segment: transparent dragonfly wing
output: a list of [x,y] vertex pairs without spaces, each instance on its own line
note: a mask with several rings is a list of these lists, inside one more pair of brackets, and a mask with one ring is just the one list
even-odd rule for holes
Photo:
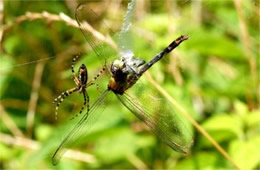
[[131,36],[132,30],[131,28],[132,24],[132,20],[135,8],[136,2],[136,0],[132,0],[132,1],[128,3],[127,11],[125,17],[124,16],[124,21],[119,34],[118,41],[119,50],[124,53],[128,51],[132,51],[133,50],[132,43],[132,34]]
[[[131,27],[132,23],[131,23],[136,1],[132,0],[128,5],[126,16],[125,16],[123,25],[119,34],[118,39],[119,49],[110,36],[105,36],[96,30],[99,30],[98,26],[94,23],[90,25],[90,21],[89,23],[88,20],[97,21],[101,19],[94,10],[89,7],[91,3],[82,4],[77,7],[76,12],[76,19],[79,25],[81,31],[88,42],[95,52],[97,56],[101,62],[102,66],[106,65],[107,69],[106,69],[109,74],[109,69],[107,63],[111,63],[118,58],[118,49],[121,60],[124,60],[127,64],[128,70],[136,71],[136,68],[144,63],[144,61],[136,58],[134,58],[134,54],[132,51],[132,44]],[[103,24],[101,26],[106,30],[110,30],[108,26],[104,22],[98,21]]]
[[[95,21],[101,20],[100,19],[100,18],[94,10],[89,7],[90,3],[85,3],[87,4],[81,4],[77,7],[75,16],[78,23],[81,31],[83,34],[85,38],[96,54],[100,61],[102,65],[103,66],[107,66],[107,63],[112,61],[113,57],[117,56],[117,46],[114,42],[112,38],[108,35],[104,33],[99,32],[98,30],[99,30],[101,26],[105,28],[106,31],[110,30],[108,26],[103,22],[102,21],[96,22]],[[101,25],[89,24],[91,23],[87,21],[89,20],[94,21],[96,23],[101,23]]]
[[52,158],[52,161],[53,165],[57,165],[67,149],[65,148],[69,148],[72,146],[81,138],[87,135],[93,125],[97,120],[100,116],[103,111],[104,111],[105,107],[105,103],[111,93],[110,91],[106,90],[100,96],[91,107],[89,112],[83,115],[79,122],[77,123],[63,140],[55,152]]
[[127,70],[135,72],[137,72],[137,68],[141,65],[145,63],[144,61],[138,58],[135,58],[133,51],[133,47],[132,30],[132,22],[136,4],[136,0],[132,0],[132,1],[128,3],[127,11],[125,17],[124,16],[124,21],[118,37],[118,40],[119,52],[121,60],[125,62],[126,64]]
[[193,141],[192,136],[190,132],[186,127],[174,110],[169,104],[166,99],[159,95],[159,94],[155,89],[145,86],[140,83],[133,86],[130,92],[129,91],[121,95],[117,95],[117,97],[125,107],[126,107],[138,118],[145,123],[160,140],[165,143],[169,146],[174,150],[183,153],[187,153],[187,152]]

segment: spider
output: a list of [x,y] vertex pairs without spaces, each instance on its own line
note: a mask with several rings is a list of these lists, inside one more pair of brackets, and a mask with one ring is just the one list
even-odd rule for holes
[[89,97],[86,91],[86,88],[90,86],[95,85],[98,87],[96,83],[93,82],[104,72],[105,68],[104,66],[100,72],[90,81],[88,83],[88,74],[86,66],[83,64],[82,63],[76,75],[74,69],[74,64],[79,57],[79,55],[78,55],[73,58],[71,68],[73,76],[74,77],[72,77],[76,85],[77,86],[66,91],[61,93],[58,97],[54,99],[53,104],[57,103],[56,104],[55,117],[55,119],[57,119],[58,111],[60,105],[66,97],[77,91],[79,91],[79,93],[82,93],[84,98],[84,103],[79,113],[73,117],[71,118],[72,120],[75,116],[76,117],[81,114],[85,106],[87,105],[87,112],[89,112]]

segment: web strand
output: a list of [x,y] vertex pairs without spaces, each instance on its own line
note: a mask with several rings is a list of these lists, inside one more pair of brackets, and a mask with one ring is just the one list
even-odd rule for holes
[[1,65],[0,70],[2,69],[6,69],[10,68],[19,67],[27,65],[32,64],[39,62],[41,62],[49,60],[53,58],[56,58],[54,57],[49,57],[47,58],[43,58],[38,60],[27,62],[22,64],[18,64],[10,66],[4,67],[2,67]]

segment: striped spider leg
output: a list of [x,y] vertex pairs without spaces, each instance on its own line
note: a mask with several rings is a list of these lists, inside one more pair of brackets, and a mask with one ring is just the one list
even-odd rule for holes
[[53,103],[55,104],[56,103],[55,119],[57,119],[58,111],[60,105],[66,97],[77,91],[79,91],[79,93],[82,93],[84,98],[84,103],[79,113],[70,119],[73,119],[82,113],[82,112],[86,105],[87,107],[87,114],[89,111],[89,97],[87,91],[86,93],[86,88],[90,86],[95,85],[98,87],[96,83],[94,81],[102,74],[105,69],[104,67],[92,80],[88,82],[88,75],[86,66],[83,64],[81,64],[77,74],[75,74],[74,67],[74,65],[79,56],[78,55],[73,58],[71,68],[73,75],[73,81],[75,82],[76,86],[76,87],[70,89],[62,93],[58,97],[54,99]]

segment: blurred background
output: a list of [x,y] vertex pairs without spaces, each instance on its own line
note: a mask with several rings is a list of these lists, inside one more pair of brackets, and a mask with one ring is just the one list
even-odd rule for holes
[[[185,118],[180,118],[190,131],[194,144],[186,155],[177,153],[161,142],[129,111],[115,98],[111,97],[106,104],[106,110],[93,125],[93,131],[87,135],[63,157],[60,163],[54,167],[51,162],[51,157],[58,145],[69,131],[72,125],[78,122],[78,119],[68,120],[78,113],[83,103],[83,98],[81,94],[76,93],[67,98],[60,106],[58,116],[55,120],[55,106],[51,102],[62,92],[75,86],[71,78],[71,61],[75,55],[82,54],[75,66],[76,71],[82,62],[88,67],[90,80],[102,67],[79,29],[75,20],[75,10],[78,4],[86,1],[73,1],[69,0],[57,1],[40,1],[0,0],[0,111],[1,115],[0,124],[0,169],[74,169],[83,168],[126,169],[235,169],[234,165],[228,160]],[[260,15],[259,10],[260,2],[256,0],[147,0],[137,0],[132,23],[133,34],[132,39],[135,55],[148,61],[175,39],[181,35],[189,35],[190,38],[152,67],[149,72],[155,81],[188,112],[190,116],[206,130],[229,155],[235,164],[242,169],[260,169],[260,114],[259,105],[260,98],[259,71],[259,21]],[[122,0],[92,2],[91,8],[95,9],[98,17],[94,19],[90,16],[86,18],[89,23],[98,27],[105,23],[110,29],[105,31],[113,34],[120,31],[127,8],[128,1]],[[94,86],[87,89],[90,96],[90,106],[100,94]]]

